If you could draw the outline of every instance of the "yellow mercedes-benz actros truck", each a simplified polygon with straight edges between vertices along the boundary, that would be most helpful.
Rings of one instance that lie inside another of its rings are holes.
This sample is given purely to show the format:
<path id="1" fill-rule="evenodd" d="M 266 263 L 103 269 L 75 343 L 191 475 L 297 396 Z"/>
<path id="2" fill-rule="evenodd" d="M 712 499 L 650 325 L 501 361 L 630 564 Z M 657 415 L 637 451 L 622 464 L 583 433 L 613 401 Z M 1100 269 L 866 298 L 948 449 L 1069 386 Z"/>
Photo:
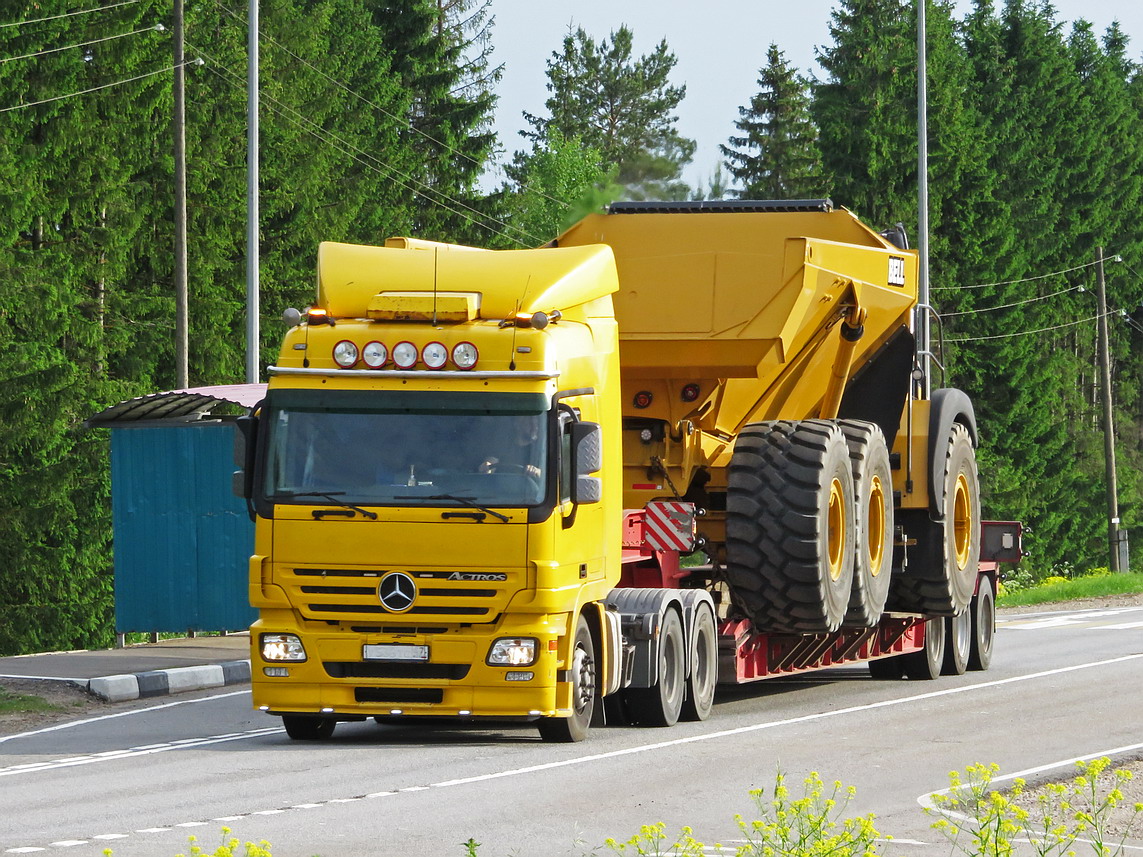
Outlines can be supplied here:
<path id="1" fill-rule="evenodd" d="M 917 299 L 915 254 L 825 201 L 617 204 L 585 219 L 545 248 L 497 252 L 398 237 L 379 247 L 326 243 L 319 248 L 316 299 L 305 311 L 294 311 L 263 402 L 241 422 L 237 484 L 256 520 L 256 547 L 250 562 L 250 600 L 260 613 L 251 631 L 254 705 L 281 719 L 293 739 L 327 738 L 338 721 L 432 717 L 532 721 L 546 740 L 576 741 L 605 721 L 661 725 L 709 716 L 716 685 L 865 660 L 875 675 L 925 677 L 987 665 L 992 646 L 995 564 L 981 565 L 975 419 L 968 397 L 953 389 L 922 396 L 911 324 Z M 1016 533 L 1006 528 L 995 541 L 1011 551 Z"/>

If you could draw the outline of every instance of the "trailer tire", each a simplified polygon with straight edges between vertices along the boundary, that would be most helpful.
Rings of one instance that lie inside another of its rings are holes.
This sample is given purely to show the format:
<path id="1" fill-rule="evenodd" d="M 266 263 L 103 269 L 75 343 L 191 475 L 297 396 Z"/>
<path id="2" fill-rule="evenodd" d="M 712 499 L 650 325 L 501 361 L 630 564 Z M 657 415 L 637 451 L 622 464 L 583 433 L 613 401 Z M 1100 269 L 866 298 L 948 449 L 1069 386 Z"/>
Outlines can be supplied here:
<path id="1" fill-rule="evenodd" d="M 900 517 L 908 537 L 917 543 L 907 549 L 907 564 L 902 573 L 894 577 L 889 603 L 892 608 L 903 612 L 918 612 L 933 616 L 953 616 L 968 608 L 975 591 L 980 547 L 980 504 L 978 475 L 973 444 L 967 428 L 959 423 L 953 423 L 945 448 L 943 515 L 941 520 L 933 521 L 927 512 L 914 512 Z"/>
<path id="2" fill-rule="evenodd" d="M 293 715 L 287 714 L 282 716 L 283 725 L 288 736 L 294 740 L 324 740 L 329 738 L 333 735 L 337 721 L 331 718 L 302 715 Z"/>
<path id="3" fill-rule="evenodd" d="M 673 609 L 667 609 L 663 617 L 659 635 L 657 682 L 649 688 L 628 688 L 625 692 L 627 720 L 640 725 L 666 727 L 673 726 L 679 719 L 682 710 L 685 693 L 685 674 L 686 652 L 683 628 L 678 612 Z"/>
<path id="4" fill-rule="evenodd" d="M 855 558 L 851 598 L 843 624 L 850 627 L 870 628 L 876 626 L 884 610 L 891 582 L 894 534 L 892 473 L 888 448 L 882 429 L 875 423 L 844 419 L 840 424 L 849 449 L 854 486 L 855 508 Z"/>
<path id="5" fill-rule="evenodd" d="M 968 669 L 976 671 L 987 670 L 991 664 L 995 631 L 996 615 L 994 590 L 990 579 L 983 576 L 971 605 L 972 627 L 972 642 L 968 662 Z"/>
<path id="6" fill-rule="evenodd" d="M 972 617 L 970 612 L 967 608 L 955 617 L 945 617 L 945 654 L 942 669 L 942 675 L 963 675 L 966 670 L 972 646 Z"/>
<path id="7" fill-rule="evenodd" d="M 853 584 L 854 548 L 854 490 L 848 447 L 839 424 L 825 420 L 758 422 L 745 427 L 737 439 L 728 471 L 726 524 L 727 576 L 734 602 L 759 630 L 780 633 L 831 633 L 840 627 L 848 609 Z"/>
<path id="8" fill-rule="evenodd" d="M 542 718 L 537 724 L 542 739 L 547 742 L 570 743 L 582 741 L 587 735 L 593 720 L 594 711 L 598 701 L 594 646 L 590 630 L 585 617 L 581 614 L 578 620 L 571 653 L 569 672 L 573 687 L 572 694 L 572 715 L 568 717 L 554 717 Z"/>
<path id="9" fill-rule="evenodd" d="M 717 680 L 718 636 L 713 614 L 707 606 L 699 605 L 695 613 L 689 647 L 690 661 L 680 719 L 687 721 L 704 721 L 710 716 Z"/>
<path id="10" fill-rule="evenodd" d="M 943 664 L 946 639 L 945 630 L 945 622 L 943 616 L 928 619 L 925 626 L 925 637 L 922 649 L 901 656 L 905 674 L 909 679 L 920 680 L 934 680 L 940 676 Z"/>

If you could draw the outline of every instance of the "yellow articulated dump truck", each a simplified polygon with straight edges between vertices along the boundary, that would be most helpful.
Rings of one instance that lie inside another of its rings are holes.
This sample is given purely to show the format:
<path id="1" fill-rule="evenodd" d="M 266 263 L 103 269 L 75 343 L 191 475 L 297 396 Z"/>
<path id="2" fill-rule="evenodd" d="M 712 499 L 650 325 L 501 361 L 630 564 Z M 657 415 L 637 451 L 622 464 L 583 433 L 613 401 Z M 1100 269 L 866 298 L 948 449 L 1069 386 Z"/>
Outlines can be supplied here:
<path id="1" fill-rule="evenodd" d="M 823 200 L 616 204 L 585 219 L 544 248 L 497 252 L 397 237 L 380 246 L 321 244 L 314 305 L 286 313 L 291 324 L 263 401 L 241 424 L 237 485 L 256 520 L 256 547 L 250 563 L 250 600 L 260 613 L 251 631 L 254 705 L 279 717 L 292 739 L 328 738 L 338 721 L 432 718 L 533 722 L 547 741 L 579 741 L 595 726 L 618 722 L 661 726 L 710 716 L 716 686 L 865 661 L 874 676 L 923 678 L 989 666 L 994 633 L 995 560 L 1018 556 L 1016 525 L 990 525 L 982 528 L 975 457 L 977 429 L 970 399 L 952 388 L 924 395 L 911 321 L 917 301 L 917 256 Z"/>

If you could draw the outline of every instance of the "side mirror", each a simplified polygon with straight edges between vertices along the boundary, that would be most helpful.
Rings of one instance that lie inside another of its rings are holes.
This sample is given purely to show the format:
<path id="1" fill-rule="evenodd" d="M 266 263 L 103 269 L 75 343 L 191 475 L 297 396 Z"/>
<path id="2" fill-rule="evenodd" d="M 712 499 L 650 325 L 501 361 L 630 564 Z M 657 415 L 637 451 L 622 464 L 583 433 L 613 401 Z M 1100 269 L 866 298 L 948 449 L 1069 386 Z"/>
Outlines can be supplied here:
<path id="1" fill-rule="evenodd" d="M 234 444 L 234 465 L 239 468 L 232 476 L 232 491 L 235 496 L 251 500 L 253 493 L 253 480 L 256 446 L 255 442 L 257 425 L 257 418 L 249 416 L 238 417 L 235 423 Z"/>
<path id="2" fill-rule="evenodd" d="M 576 504 L 597 503 L 602 500 L 602 479 L 589 475 L 602 469 L 602 432 L 599 424 L 588 422 L 576 422 L 571 427 L 572 470 L 574 479 L 571 500 Z"/>

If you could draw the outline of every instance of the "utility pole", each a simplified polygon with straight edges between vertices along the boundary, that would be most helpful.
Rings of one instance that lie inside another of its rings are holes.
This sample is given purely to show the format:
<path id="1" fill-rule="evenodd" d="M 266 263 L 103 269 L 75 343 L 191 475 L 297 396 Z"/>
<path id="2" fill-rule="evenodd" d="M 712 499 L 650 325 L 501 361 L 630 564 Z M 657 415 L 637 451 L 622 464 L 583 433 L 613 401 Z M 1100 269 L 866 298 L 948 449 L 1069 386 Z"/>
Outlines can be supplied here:
<path id="1" fill-rule="evenodd" d="M 173 84 L 174 104 L 173 127 L 174 135 L 175 205 L 175 278 L 176 387 L 183 390 L 189 386 L 188 280 L 186 198 L 185 91 L 184 34 L 184 0 L 174 0 L 174 80 Z"/>
<path id="2" fill-rule="evenodd" d="M 258 0 L 250 0 L 248 12 L 248 105 L 247 248 L 247 334 L 246 383 L 257 383 L 259 379 L 260 304 L 259 295 L 259 132 L 258 115 L 259 93 L 259 39 Z"/>
<path id="3" fill-rule="evenodd" d="M 931 344 L 929 311 L 931 306 L 929 272 L 928 170 L 927 165 L 927 73 L 926 0 L 917 0 L 918 102 L 918 242 L 919 265 L 918 286 L 918 304 L 915 310 L 915 330 L 920 369 L 922 376 L 922 395 L 927 399 L 931 390 Z"/>
<path id="4" fill-rule="evenodd" d="M 1108 536 L 1111 571 L 1120 573 L 1119 540 L 1119 515 L 1117 497 L 1117 480 L 1115 456 L 1113 409 L 1111 386 L 1109 345 L 1103 247 L 1096 247 L 1098 310 L 1098 346 L 1103 406 L 1103 420 L 1108 513 Z"/>

